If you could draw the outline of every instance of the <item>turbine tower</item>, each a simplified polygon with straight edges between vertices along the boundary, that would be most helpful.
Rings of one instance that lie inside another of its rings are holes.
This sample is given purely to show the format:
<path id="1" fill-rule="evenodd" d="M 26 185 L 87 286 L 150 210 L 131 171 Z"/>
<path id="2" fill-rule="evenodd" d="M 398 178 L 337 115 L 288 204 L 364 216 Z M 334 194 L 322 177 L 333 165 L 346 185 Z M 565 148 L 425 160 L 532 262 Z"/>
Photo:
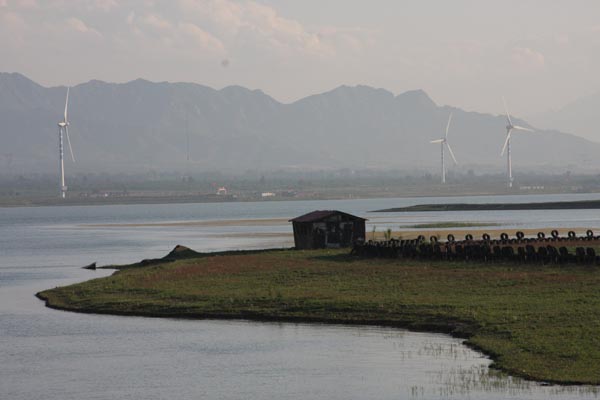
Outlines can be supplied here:
<path id="1" fill-rule="evenodd" d="M 59 181 L 60 196 L 65 199 L 66 195 L 67 187 L 65 184 L 64 161 L 63 138 L 63 132 L 66 137 L 70 152 L 71 158 L 74 163 L 75 161 L 69 136 L 68 129 L 69 122 L 67 117 L 68 109 L 69 92 L 69 88 L 67 88 L 67 93 L 66 97 L 64 113 L 64 117 L 62 121 L 58 123 L 59 149 L 59 167 L 60 183 Z"/>
<path id="2" fill-rule="evenodd" d="M 444 184 L 446 183 L 446 177 L 445 156 L 445 147 L 447 147 L 450 154 L 455 164 L 458 164 L 453 152 L 448 142 L 448 136 L 449 128 L 452 117 L 452 113 L 451 113 L 448 120 L 446 129 L 444 137 L 439 139 L 430 141 L 430 143 L 434 144 L 441 143 L 441 183 Z"/>
<path id="3" fill-rule="evenodd" d="M 526 131 L 533 132 L 533 130 L 528 128 L 523 127 L 513 124 L 504 98 L 503 96 L 503 101 L 507 119 L 506 134 L 506 139 L 504 145 L 502 149 L 501 156 L 503 156 L 506 150 L 507 156 L 507 183 L 509 188 L 512 188 L 513 182 L 512 170 L 511 147 L 511 135 L 513 130 L 522 131 Z"/>

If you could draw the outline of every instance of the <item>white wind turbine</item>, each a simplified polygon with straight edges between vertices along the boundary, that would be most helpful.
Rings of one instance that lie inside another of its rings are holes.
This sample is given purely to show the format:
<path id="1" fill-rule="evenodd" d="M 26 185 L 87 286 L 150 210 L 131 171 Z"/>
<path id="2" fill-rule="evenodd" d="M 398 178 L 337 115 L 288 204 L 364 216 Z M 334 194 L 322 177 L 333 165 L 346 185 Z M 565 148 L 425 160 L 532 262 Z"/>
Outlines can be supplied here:
<path id="1" fill-rule="evenodd" d="M 512 169 L 511 148 L 511 135 L 513 130 L 534 132 L 533 130 L 528 128 L 523 127 L 513 124 L 504 97 L 503 98 L 504 108 L 505 108 L 507 120 L 506 133 L 507 131 L 505 143 L 502 149 L 501 156 L 503 156 L 506 150 L 507 154 L 507 173 L 508 187 L 511 188 L 513 183 Z"/>
<path id="2" fill-rule="evenodd" d="M 67 92 L 65 104 L 64 115 L 63 121 L 58 123 L 59 131 L 58 129 L 59 139 L 59 165 L 60 183 L 59 181 L 60 189 L 60 196 L 65 199 L 66 195 L 67 187 L 65 184 L 64 161 L 63 138 L 63 131 L 66 136 L 70 152 L 71 158 L 74 163 L 75 161 L 69 136 L 68 129 L 69 122 L 67 116 L 68 108 L 69 92 L 69 88 L 67 88 Z"/>
<path id="3" fill-rule="evenodd" d="M 443 185 L 446 181 L 446 177 L 445 156 L 445 147 L 447 147 L 450 154 L 455 164 L 458 164 L 453 152 L 448 142 L 448 136 L 449 128 L 452 117 L 452 113 L 451 113 L 448 120 L 444 138 L 439 139 L 430 141 L 430 143 L 434 144 L 441 143 L 441 177 L 442 175 L 441 181 Z"/>

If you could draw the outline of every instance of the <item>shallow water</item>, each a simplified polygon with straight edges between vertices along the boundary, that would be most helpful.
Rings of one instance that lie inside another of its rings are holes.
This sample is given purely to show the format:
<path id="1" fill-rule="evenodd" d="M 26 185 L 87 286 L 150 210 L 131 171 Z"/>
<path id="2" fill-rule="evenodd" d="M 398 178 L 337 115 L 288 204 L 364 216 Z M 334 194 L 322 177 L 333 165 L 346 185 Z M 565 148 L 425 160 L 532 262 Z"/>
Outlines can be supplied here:
<path id="1" fill-rule="evenodd" d="M 158 227 L 89 227 L 90 224 L 160 222 L 260 218 L 290 218 L 315 209 L 340 209 L 378 221 L 395 217 L 394 224 L 408 220 L 422 222 L 458 220 L 452 213 L 370 216 L 368 210 L 428 202 L 465 201 L 487 201 L 491 199 L 433 199 L 392 199 L 315 202 L 291 202 L 31 208 L 0 209 L 0 398 L 17 399 L 209 398 L 214 399 L 314 398 L 318 399 L 401 398 L 445 399 L 480 398 L 495 399 L 598 398 L 598 388 L 544 386 L 511 378 L 488 370 L 490 360 L 462 345 L 460 340 L 437 334 L 415 333 L 390 328 L 292 324 L 259 323 L 240 321 L 199 321 L 84 315 L 47 309 L 33 295 L 39 290 L 105 275 L 111 271 L 89 271 L 78 268 L 93 261 L 105 264 L 137 261 L 142 258 L 162 256 L 176 244 L 184 244 L 200 251 L 246 248 L 289 246 L 289 240 L 269 237 L 223 237 L 218 235 L 243 232 L 289 232 L 288 225 L 243 226 Z M 584 226 L 600 226 L 600 210 L 579 211 L 541 215 L 545 219 Z M 509 224 L 536 224 L 539 216 L 483 215 L 460 212 L 465 221 L 502 220 Z M 510 201 L 530 201 L 511 197 Z"/>

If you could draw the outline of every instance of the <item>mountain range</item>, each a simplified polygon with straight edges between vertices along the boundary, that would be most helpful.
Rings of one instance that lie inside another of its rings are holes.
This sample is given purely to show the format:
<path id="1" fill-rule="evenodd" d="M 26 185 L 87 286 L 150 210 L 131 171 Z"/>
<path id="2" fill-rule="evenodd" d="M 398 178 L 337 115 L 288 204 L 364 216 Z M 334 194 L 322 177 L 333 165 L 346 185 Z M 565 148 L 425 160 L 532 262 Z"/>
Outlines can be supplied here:
<path id="1" fill-rule="evenodd" d="M 590 95 L 579 98 L 556 110 L 551 111 L 534 116 L 531 119 L 541 126 L 549 126 L 563 131 L 570 132 L 582 137 L 595 140 L 600 137 L 600 131 L 598 127 L 598 110 L 600 110 L 600 91 Z"/>
<path id="2" fill-rule="evenodd" d="M 77 161 L 74 165 L 65 154 L 67 173 L 109 172 L 114 173 L 157 171 L 235 171 L 276 169 L 383 168 L 427 169 L 435 172 L 439 165 L 439 146 L 428 142 L 443 135 L 449 114 L 453 113 L 449 140 L 460 164 L 457 168 L 500 170 L 506 164 L 500 153 L 505 137 L 506 116 L 470 112 L 448 106 L 439 106 L 421 89 L 396 95 L 386 90 L 363 86 L 343 86 L 287 104 L 281 103 L 261 91 L 232 86 L 219 90 L 193 83 L 150 82 L 139 80 L 118 84 L 94 80 L 71 87 L 69 105 L 70 135 Z M 0 73 L 0 157 L 0 168 L 20 173 L 56 171 L 58 162 L 58 123 L 62 117 L 67 87 L 44 87 L 18 73 Z M 513 142 L 513 168 L 543 168 L 555 173 L 561 168 L 600 167 L 600 144 L 554 129 L 534 132 L 515 132 Z M 512 121 L 524 126 L 530 126 L 527 122 L 514 117 Z"/>

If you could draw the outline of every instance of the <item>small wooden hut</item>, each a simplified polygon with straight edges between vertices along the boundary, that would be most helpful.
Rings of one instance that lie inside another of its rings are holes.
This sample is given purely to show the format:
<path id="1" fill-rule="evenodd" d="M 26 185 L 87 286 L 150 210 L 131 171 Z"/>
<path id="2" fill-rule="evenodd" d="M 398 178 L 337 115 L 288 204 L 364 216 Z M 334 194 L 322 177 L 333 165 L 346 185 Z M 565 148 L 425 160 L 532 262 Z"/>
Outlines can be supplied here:
<path id="1" fill-rule="evenodd" d="M 366 219 L 339 211 L 333 210 L 322 210 L 320 211 L 314 211 L 290 220 L 292 222 L 296 249 L 338 248 L 351 246 L 355 241 L 365 241 L 365 227 Z"/>

